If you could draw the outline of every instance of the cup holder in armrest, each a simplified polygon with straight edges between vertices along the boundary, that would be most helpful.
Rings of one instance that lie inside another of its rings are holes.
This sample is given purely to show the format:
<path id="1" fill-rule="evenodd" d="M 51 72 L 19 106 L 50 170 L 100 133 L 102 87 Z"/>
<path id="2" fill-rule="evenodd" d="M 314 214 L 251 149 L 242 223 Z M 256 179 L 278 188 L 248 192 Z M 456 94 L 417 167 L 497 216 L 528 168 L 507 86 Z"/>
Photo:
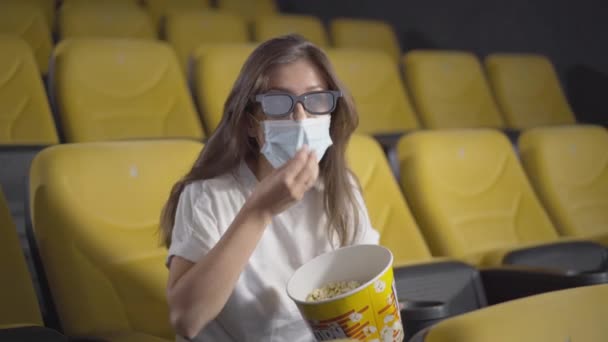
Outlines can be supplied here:
<path id="1" fill-rule="evenodd" d="M 446 305 L 444 302 L 436 301 L 405 301 L 407 302 L 402 302 L 403 306 L 401 310 L 401 314 L 404 319 L 411 320 L 425 320 L 442 318 L 446 317 L 449 313 Z"/>
<path id="2" fill-rule="evenodd" d="M 419 331 L 436 323 L 450 316 L 447 304 L 439 301 L 406 301 L 401 303 L 403 307 L 400 312 L 405 335 L 404 341 L 407 341 Z"/>

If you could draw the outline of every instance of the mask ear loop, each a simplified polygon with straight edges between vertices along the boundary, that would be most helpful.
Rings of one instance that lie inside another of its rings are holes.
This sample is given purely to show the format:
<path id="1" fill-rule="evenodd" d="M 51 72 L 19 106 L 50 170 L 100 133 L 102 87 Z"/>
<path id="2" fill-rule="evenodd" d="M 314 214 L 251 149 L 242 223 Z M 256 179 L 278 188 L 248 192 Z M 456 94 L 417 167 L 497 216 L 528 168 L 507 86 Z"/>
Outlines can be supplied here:
<path id="1" fill-rule="evenodd" d="M 257 153 L 261 153 L 262 144 L 257 133 L 257 129 L 262 127 L 262 121 L 258 120 L 254 115 L 248 112 L 247 114 L 249 122 L 248 129 L 250 138 L 253 138 L 256 142 L 258 146 L 258 150 Z M 251 148 L 252 152 L 255 149 Z M 256 126 L 258 127 L 253 127 Z"/>

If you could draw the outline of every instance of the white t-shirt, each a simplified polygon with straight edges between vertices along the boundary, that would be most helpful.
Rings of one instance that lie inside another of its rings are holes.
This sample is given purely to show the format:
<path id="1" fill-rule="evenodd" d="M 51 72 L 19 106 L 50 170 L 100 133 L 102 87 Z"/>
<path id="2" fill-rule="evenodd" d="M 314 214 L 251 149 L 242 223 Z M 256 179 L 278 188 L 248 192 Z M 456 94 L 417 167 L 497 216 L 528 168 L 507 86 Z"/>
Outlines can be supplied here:
<path id="1" fill-rule="evenodd" d="M 310 189 L 300 201 L 274 218 L 263 234 L 256 248 L 240 276 L 230 297 L 220 314 L 204 328 L 194 341 L 278 341 L 315 341 L 313 336 L 292 300 L 287 295 L 286 286 L 289 279 L 300 266 L 315 257 L 333 249 L 327 238 L 326 217 L 323 206 L 322 183 Z M 198 181 L 186 186 L 180 197 L 176 213 L 169 258 L 174 255 L 196 262 L 212 248 L 227 230 L 257 183 L 257 179 L 244 161 L 234 172 L 208 180 Z M 361 194 L 355 190 L 360 214 L 359 237 L 357 243 L 377 244 L 380 236 L 371 226 Z M 176 341 L 185 341 L 179 336 Z"/>

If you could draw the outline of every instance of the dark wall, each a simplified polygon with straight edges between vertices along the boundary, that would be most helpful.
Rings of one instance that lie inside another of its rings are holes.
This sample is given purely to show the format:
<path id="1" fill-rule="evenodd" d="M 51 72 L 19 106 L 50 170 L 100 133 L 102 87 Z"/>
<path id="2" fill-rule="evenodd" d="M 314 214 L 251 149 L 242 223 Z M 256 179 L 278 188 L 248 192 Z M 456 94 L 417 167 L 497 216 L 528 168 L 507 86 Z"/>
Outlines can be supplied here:
<path id="1" fill-rule="evenodd" d="M 561 78 L 563 86 L 580 121 L 608 123 L 608 0 L 513 0 L 509 1 L 457 0 L 400 1 L 396 0 L 279 0 L 281 11 L 316 15 L 325 21 L 339 16 L 381 19 L 391 23 L 397 34 L 403 51 L 417 48 L 465 49 L 476 53 L 481 57 L 491 52 L 533 52 L 545 54 L 553 61 Z"/>

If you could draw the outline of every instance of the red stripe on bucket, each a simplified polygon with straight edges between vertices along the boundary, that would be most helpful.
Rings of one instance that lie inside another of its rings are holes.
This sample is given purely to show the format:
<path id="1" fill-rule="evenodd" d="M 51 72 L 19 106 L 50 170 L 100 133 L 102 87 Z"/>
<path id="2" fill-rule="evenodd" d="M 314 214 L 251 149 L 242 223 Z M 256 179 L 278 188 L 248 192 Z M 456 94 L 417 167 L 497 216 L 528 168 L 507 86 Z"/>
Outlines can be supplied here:
<path id="1" fill-rule="evenodd" d="M 346 335 L 347 334 L 351 334 L 350 333 L 357 330 L 357 327 L 361 326 L 359 325 L 361 324 L 357 323 L 356 324 L 349 328 L 345 330 Z"/>
<path id="2" fill-rule="evenodd" d="M 377 313 L 380 314 L 381 314 L 390 308 L 392 305 L 387 305 L 384 307 Z"/>
<path id="3" fill-rule="evenodd" d="M 354 313 L 354 310 L 352 310 L 344 314 L 330 319 L 324 320 L 319 322 L 320 324 L 329 323 L 340 320 L 344 318 L 349 316 L 350 314 Z"/>
<path id="4" fill-rule="evenodd" d="M 356 329 L 350 332 L 351 333 L 346 333 L 348 334 L 352 333 L 352 335 L 355 335 L 359 333 L 359 332 L 363 332 L 362 329 L 369 325 L 369 322 L 366 322 L 366 323 L 360 326 Z"/>

